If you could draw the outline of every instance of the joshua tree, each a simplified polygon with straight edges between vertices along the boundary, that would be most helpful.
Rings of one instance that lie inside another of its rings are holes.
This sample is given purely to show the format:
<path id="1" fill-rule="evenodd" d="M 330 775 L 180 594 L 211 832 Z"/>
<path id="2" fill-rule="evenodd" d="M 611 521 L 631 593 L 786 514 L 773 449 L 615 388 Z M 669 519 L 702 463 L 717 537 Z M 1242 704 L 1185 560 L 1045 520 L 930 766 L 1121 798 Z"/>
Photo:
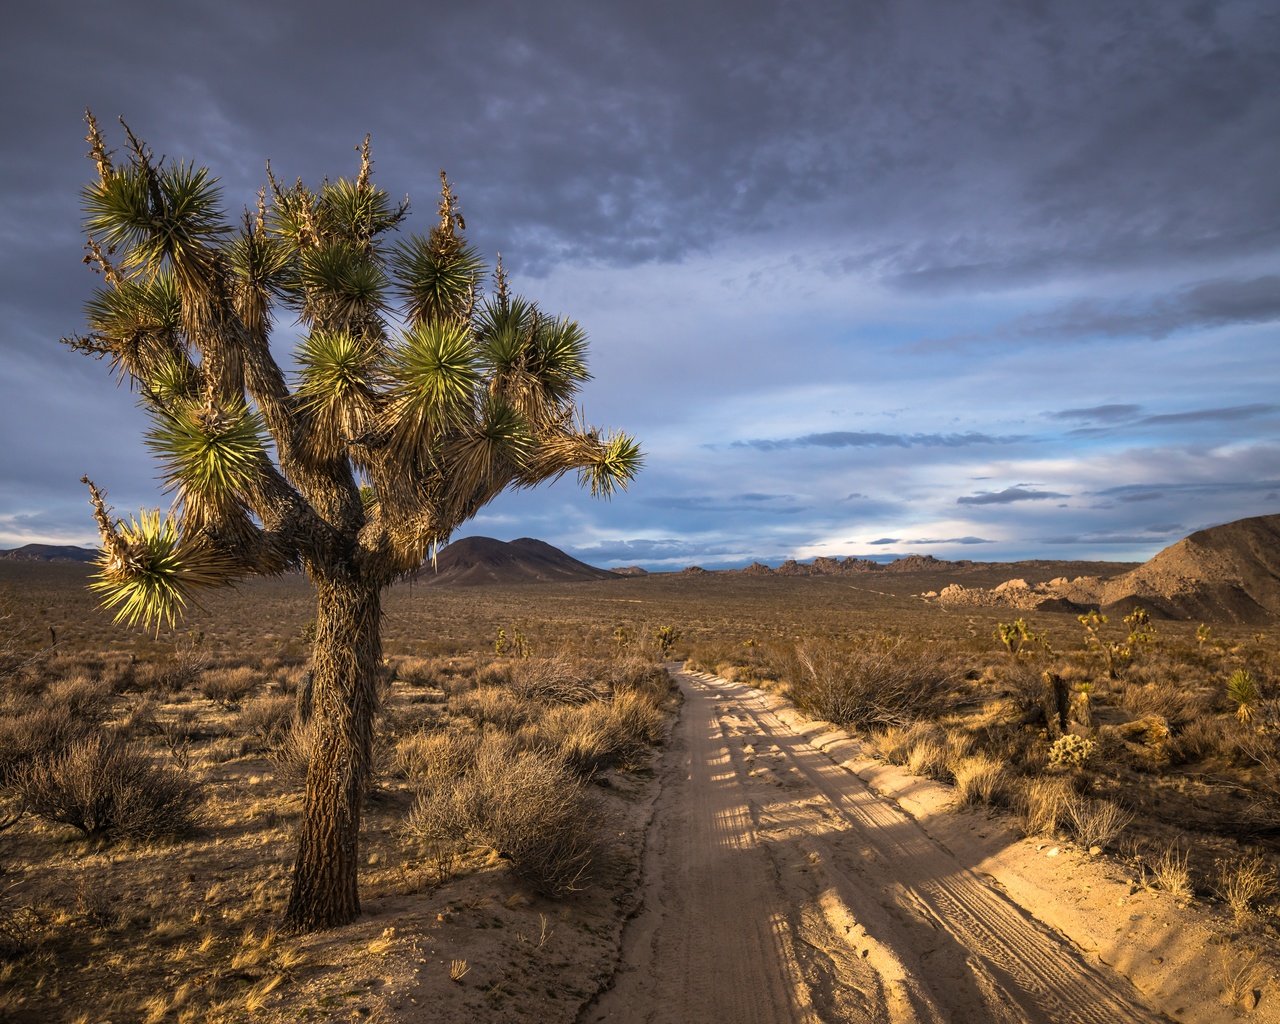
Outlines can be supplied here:
<path id="1" fill-rule="evenodd" d="M 642 458 L 634 438 L 585 427 L 573 401 L 587 374 L 585 336 L 578 325 L 511 294 L 499 259 L 492 296 L 480 297 L 485 264 L 464 238 L 459 203 L 442 171 L 438 221 L 428 234 L 387 241 L 409 212 L 373 183 L 367 136 L 355 178 L 284 186 L 272 175 L 238 228 L 224 220 L 218 183 L 203 166 L 162 161 L 125 126 L 125 159 L 114 160 L 91 113 L 87 139 L 97 175 L 83 191 L 87 259 L 105 282 L 87 305 L 88 333 L 65 340 L 73 349 L 108 359 L 116 374 L 134 387 L 154 423 L 145 441 L 162 466 L 174 507 L 116 521 L 95 484 L 85 477 L 103 545 L 93 586 L 123 622 L 156 628 L 173 623 L 197 590 L 303 567 L 317 595 L 312 708 L 316 728 L 287 920 L 301 930 L 343 924 L 358 915 L 358 837 L 382 660 L 380 593 L 385 586 L 414 571 L 462 524 L 507 487 L 529 487 L 574 470 L 594 495 L 607 496 L 634 477 Z M 271 346 L 272 323 L 283 314 L 301 324 L 294 374 L 283 373 Z"/>

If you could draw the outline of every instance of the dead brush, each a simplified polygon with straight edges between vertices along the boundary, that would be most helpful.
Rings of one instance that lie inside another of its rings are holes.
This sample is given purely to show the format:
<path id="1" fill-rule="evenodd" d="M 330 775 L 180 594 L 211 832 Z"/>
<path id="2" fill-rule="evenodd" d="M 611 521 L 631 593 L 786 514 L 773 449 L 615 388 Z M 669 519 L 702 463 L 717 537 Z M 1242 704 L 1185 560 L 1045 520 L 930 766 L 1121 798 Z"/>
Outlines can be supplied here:
<path id="1" fill-rule="evenodd" d="M 201 789 L 194 779 L 183 773 L 158 768 L 147 755 L 120 738 L 97 733 L 74 742 L 63 752 L 41 760 L 21 771 L 13 785 L 30 812 L 47 820 L 76 828 L 87 837 L 123 838 L 139 841 L 188 833 L 200 820 Z"/>
<path id="2" fill-rule="evenodd" d="M 581 664 L 565 658 L 523 658 L 512 663 L 509 669 L 506 690 L 514 697 L 522 701 L 549 704 L 583 704 L 600 698 L 600 691 L 590 678 L 583 678 Z"/>
<path id="3" fill-rule="evenodd" d="M 209 700 L 229 710 L 236 710 L 260 684 L 262 680 L 255 670 L 247 666 L 218 668 L 206 670 L 200 677 L 197 688 Z"/>
<path id="4" fill-rule="evenodd" d="M 473 766 L 465 775 L 433 790 L 420 792 L 405 824 L 406 834 L 428 843 L 448 842 L 493 850 L 510 861 L 514 873 L 544 895 L 560 896 L 578 888 L 588 875 L 597 853 L 598 838 L 604 823 L 600 808 L 562 762 L 533 751 L 521 751 L 513 739 L 498 733 L 486 733 Z"/>
<path id="5" fill-rule="evenodd" d="M 539 708 L 534 702 L 512 693 L 504 687 L 483 686 L 458 698 L 453 704 L 457 711 L 473 719 L 478 726 L 490 725 L 506 732 L 515 732 L 538 716 Z"/>
<path id="6" fill-rule="evenodd" d="M 952 772 L 954 776 L 957 800 L 963 805 L 982 804 L 990 805 L 997 802 L 1004 793 L 1006 782 L 1004 769 L 1000 762 L 983 752 L 963 757 L 953 763 Z"/>
<path id="7" fill-rule="evenodd" d="M 1144 872 L 1143 884 L 1145 885 L 1145 872 L 1149 871 L 1152 880 L 1157 888 L 1166 893 L 1177 903 L 1187 903 L 1194 897 L 1194 891 L 1189 868 L 1189 851 L 1183 848 L 1177 843 L 1170 843 L 1158 855 L 1149 861 L 1142 861 Z"/>
<path id="8" fill-rule="evenodd" d="M 811 642 L 799 644 L 783 668 L 794 702 L 803 713 L 844 726 L 863 728 L 906 724 L 938 709 L 954 687 L 958 676 L 944 649 L 933 645 L 908 645 L 904 641 L 885 637 L 838 650 L 830 643 Z"/>
<path id="9" fill-rule="evenodd" d="M 441 729 L 423 729 L 409 734 L 398 741 L 391 759 L 391 770 L 417 787 L 433 787 L 461 776 L 473 766 L 481 741 L 480 733 L 464 732 L 454 728 Z"/>
<path id="10" fill-rule="evenodd" d="M 912 750 L 923 741 L 933 741 L 941 745 L 943 738 L 942 728 L 932 723 L 926 722 L 915 722 L 908 726 L 890 726 L 883 731 L 874 735 L 870 742 L 876 753 L 890 763 L 903 766 L 907 765 Z"/>
<path id="11" fill-rule="evenodd" d="M 1275 867 L 1259 853 L 1253 852 L 1240 858 L 1220 863 L 1214 891 L 1230 907 L 1238 924 L 1250 919 L 1260 904 L 1274 897 L 1277 891 L 1277 872 Z"/>
<path id="12" fill-rule="evenodd" d="M 236 720 L 236 731 L 252 740 L 261 751 L 277 746 L 292 725 L 295 700 L 287 694 L 265 694 L 245 702 Z"/>
<path id="13" fill-rule="evenodd" d="M 1125 810 L 1115 803 L 1107 800 L 1095 800 L 1073 794 L 1067 797 L 1063 805 L 1063 821 L 1080 845 L 1088 849 L 1094 848 L 1105 849 L 1116 841 L 1133 819 L 1133 814 Z"/>
<path id="14" fill-rule="evenodd" d="M 66 707 L 23 704 L 20 711 L 12 716 L 0 714 L 0 783 L 10 783 L 16 775 L 35 763 L 47 760 L 60 754 L 72 744 L 88 735 L 93 729 L 93 724 L 77 716 Z"/>
<path id="15" fill-rule="evenodd" d="M 1045 777 L 1025 780 L 1015 794 L 1014 803 L 1023 833 L 1028 836 L 1055 835 L 1065 818 L 1067 801 L 1072 794 L 1071 782 L 1063 778 Z"/>

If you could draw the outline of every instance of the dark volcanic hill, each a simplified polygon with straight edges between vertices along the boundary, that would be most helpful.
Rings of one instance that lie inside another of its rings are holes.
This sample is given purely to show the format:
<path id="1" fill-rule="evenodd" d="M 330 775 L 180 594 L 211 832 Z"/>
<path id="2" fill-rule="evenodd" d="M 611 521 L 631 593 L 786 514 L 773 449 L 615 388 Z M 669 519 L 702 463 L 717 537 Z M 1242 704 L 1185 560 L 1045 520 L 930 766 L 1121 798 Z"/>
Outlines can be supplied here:
<path id="1" fill-rule="evenodd" d="M 453 542 L 438 553 L 434 572 L 429 564 L 423 569 L 419 579 L 429 585 L 468 585 L 564 582 L 618 578 L 616 574 L 580 562 L 550 544 L 531 538 L 521 538 L 511 542 L 504 542 L 485 537 L 469 537 Z"/>
<path id="2" fill-rule="evenodd" d="M 98 549 L 68 545 L 29 544 L 14 549 L 0 550 L 0 558 L 18 561 L 63 561 L 90 562 L 98 556 Z"/>
<path id="3" fill-rule="evenodd" d="M 1106 607 L 1120 607 L 1139 604 L 1175 618 L 1234 621 L 1255 624 L 1280 613 L 1280 515 L 1269 515 L 1240 520 L 1199 531 L 1167 547 L 1138 568 L 1106 581 L 1101 599 Z"/>

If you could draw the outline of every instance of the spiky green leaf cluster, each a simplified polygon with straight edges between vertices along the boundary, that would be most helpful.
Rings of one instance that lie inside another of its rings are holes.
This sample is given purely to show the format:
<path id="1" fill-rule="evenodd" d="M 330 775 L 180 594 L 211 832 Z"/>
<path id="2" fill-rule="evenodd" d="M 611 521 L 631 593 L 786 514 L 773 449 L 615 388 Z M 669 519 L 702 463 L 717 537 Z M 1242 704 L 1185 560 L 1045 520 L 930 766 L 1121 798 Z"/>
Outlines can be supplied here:
<path id="1" fill-rule="evenodd" d="M 172 515 L 162 516 L 158 510 L 145 510 L 116 526 L 117 545 L 104 547 L 97 561 L 98 570 L 89 586 L 100 595 L 104 608 L 115 611 L 114 621 L 158 630 L 163 626 L 172 626 L 199 589 L 225 585 L 231 578 L 233 566 L 225 557 L 203 545 L 192 535 L 183 533 Z"/>
<path id="2" fill-rule="evenodd" d="M 593 497 L 610 498 L 618 489 L 625 489 L 634 478 L 643 464 L 643 454 L 637 441 L 627 433 L 618 432 L 610 435 L 600 447 L 595 456 L 579 469 L 579 484 L 589 488 Z"/>
<path id="3" fill-rule="evenodd" d="M 189 401 L 173 411 L 161 411 L 152 430 L 147 434 L 147 445 L 160 458 L 165 474 L 165 489 L 175 491 L 188 514 L 202 521 L 214 519 L 244 493 L 260 471 L 260 464 L 265 455 L 265 432 L 261 416 L 242 402 L 221 407 L 215 403 Z"/>
<path id="4" fill-rule="evenodd" d="M 413 325 L 434 321 L 465 318 L 478 295 L 485 268 L 484 262 L 475 248 L 468 245 L 441 245 L 435 233 L 429 238 L 413 235 L 391 251 L 389 263 L 395 278 L 395 292 L 402 301 L 405 315 Z"/>
<path id="5" fill-rule="evenodd" d="M 345 450 L 345 443 L 358 439 L 371 427 L 376 409 L 380 353 L 378 347 L 346 331 L 320 332 L 307 335 L 298 351 L 299 372 L 296 393 L 300 409 L 309 419 L 308 434 L 315 452 L 333 454 Z"/>
<path id="6" fill-rule="evenodd" d="M 207 169 L 183 162 L 156 168 L 136 158 L 127 166 L 82 190 L 87 230 L 111 249 L 124 251 L 123 267 L 127 270 L 141 270 L 150 275 L 159 273 L 166 264 L 189 259 L 221 241 L 228 231 L 222 214 L 220 188 Z"/>
<path id="7" fill-rule="evenodd" d="M 470 330 L 466 325 L 455 321 L 436 321 L 411 328 L 391 351 L 388 363 L 389 391 L 389 424 L 394 446 L 403 454 L 425 454 L 440 435 L 449 430 L 463 427 L 472 421 L 482 380 L 482 369 Z"/>

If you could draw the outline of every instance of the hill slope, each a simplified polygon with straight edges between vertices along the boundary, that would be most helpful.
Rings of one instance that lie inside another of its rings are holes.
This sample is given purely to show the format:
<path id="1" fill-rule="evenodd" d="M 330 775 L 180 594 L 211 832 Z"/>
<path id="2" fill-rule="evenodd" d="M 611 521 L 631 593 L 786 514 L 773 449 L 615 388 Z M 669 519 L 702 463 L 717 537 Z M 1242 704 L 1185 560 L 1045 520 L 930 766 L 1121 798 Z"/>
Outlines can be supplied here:
<path id="1" fill-rule="evenodd" d="M 562 582 L 616 578 L 616 574 L 590 566 L 573 558 L 550 544 L 531 538 L 521 538 L 511 542 L 504 542 L 486 537 L 468 537 L 454 542 L 441 550 L 437 558 L 435 572 L 427 565 L 419 579 L 429 585 L 469 585 Z"/>
<path id="2" fill-rule="evenodd" d="M 1105 582 L 1101 595 L 1104 606 L 1143 605 L 1177 618 L 1260 622 L 1280 613 L 1280 514 L 1239 520 L 1197 532 L 1165 548 L 1142 566 Z"/>

